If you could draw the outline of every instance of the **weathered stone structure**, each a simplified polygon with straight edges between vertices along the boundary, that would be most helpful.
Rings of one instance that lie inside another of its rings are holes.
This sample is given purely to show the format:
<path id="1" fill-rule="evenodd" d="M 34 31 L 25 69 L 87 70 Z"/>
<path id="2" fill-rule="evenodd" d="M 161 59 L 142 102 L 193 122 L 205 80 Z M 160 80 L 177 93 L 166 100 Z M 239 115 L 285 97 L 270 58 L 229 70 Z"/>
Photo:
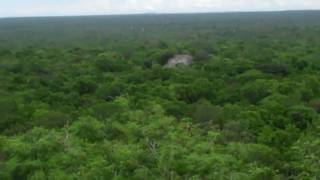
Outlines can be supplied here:
<path id="1" fill-rule="evenodd" d="M 175 55 L 173 58 L 169 59 L 167 63 L 164 67 L 167 68 L 175 68 L 181 65 L 184 66 L 188 66 L 192 64 L 193 62 L 193 57 L 189 55 L 182 54 L 180 55 Z"/>

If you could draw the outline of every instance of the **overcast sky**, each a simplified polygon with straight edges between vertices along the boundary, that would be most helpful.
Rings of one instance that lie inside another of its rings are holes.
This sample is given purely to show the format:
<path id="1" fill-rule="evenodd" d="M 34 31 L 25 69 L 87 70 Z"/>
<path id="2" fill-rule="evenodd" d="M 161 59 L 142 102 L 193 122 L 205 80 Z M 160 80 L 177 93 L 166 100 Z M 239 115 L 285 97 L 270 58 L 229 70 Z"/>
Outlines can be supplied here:
<path id="1" fill-rule="evenodd" d="M 50 16 L 73 15 L 85 15 L 108 14 L 121 14 L 144 13 L 175 13 L 198 12 L 214 12 L 237 11 L 264 11 L 283 10 L 320 9 L 320 0 L 0 0 L 0 17 L 32 16 Z"/>

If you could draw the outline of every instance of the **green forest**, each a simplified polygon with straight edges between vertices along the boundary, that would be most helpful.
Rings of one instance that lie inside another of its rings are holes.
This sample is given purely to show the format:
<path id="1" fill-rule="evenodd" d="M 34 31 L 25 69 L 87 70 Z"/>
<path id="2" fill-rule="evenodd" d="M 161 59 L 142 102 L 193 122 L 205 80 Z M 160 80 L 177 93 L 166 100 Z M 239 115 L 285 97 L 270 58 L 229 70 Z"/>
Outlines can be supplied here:
<path id="1" fill-rule="evenodd" d="M 0 18 L 0 180 L 66 180 L 81 179 L 150 180 L 154 179 L 183 180 L 214 179 L 221 180 L 320 180 L 320 11 L 291 11 L 285 12 L 220 13 L 188 14 L 148 14 L 140 15 L 24 18 Z M 193 63 L 165 69 L 169 59 L 182 54 L 193 56 Z"/>

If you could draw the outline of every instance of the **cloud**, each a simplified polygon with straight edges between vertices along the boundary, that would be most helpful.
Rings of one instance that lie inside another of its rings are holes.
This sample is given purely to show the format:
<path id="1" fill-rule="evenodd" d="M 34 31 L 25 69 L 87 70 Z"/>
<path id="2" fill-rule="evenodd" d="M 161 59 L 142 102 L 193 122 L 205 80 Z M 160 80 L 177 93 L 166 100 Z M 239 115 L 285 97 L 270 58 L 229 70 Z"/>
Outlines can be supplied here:
<path id="1" fill-rule="evenodd" d="M 0 3 L 0 16 L 33 16 L 56 15 L 77 15 L 100 14 L 124 14 L 149 12 L 166 13 L 189 12 L 204 12 L 239 11 L 258 11 L 281 10 L 313 9 L 320 9 L 320 0 L 40 0 L 2 0 Z"/>

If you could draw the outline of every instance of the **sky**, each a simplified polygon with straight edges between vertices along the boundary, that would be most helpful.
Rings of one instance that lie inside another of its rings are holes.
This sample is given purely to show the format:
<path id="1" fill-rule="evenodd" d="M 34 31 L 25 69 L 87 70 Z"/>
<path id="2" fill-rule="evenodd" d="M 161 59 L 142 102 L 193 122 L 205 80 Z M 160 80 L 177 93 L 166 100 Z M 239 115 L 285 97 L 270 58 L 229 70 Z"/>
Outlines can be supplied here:
<path id="1" fill-rule="evenodd" d="M 118 14 L 154 13 L 183 13 L 206 12 L 219 12 L 242 11 L 267 11 L 290 10 L 315 10 L 320 9 L 320 0 L 0 0 L 0 17 L 11 17 L 34 16 L 54 16 L 77 15 L 95 15 Z"/>

